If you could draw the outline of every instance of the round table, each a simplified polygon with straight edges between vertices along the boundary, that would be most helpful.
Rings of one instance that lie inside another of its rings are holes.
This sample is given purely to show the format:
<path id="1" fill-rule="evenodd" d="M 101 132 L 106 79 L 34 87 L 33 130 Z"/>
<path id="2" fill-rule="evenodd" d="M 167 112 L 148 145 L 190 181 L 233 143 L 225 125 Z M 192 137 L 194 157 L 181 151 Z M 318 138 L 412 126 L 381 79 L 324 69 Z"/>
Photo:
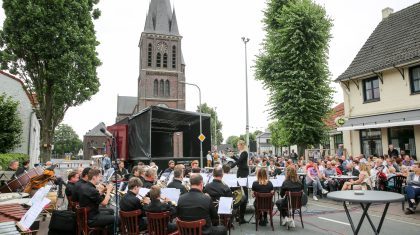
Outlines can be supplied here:
<path id="1" fill-rule="evenodd" d="M 347 180 L 354 179 L 358 179 L 358 177 L 356 176 L 340 175 L 342 176 L 330 176 L 330 178 L 337 179 Z"/>
<path id="2" fill-rule="evenodd" d="M 349 190 L 347 191 L 339 191 L 331 192 L 326 196 L 334 201 L 338 201 L 343 202 L 344 208 L 354 234 L 358 234 L 365 217 L 367 218 L 375 234 L 379 234 L 386 214 L 390 203 L 395 202 L 401 202 L 405 200 L 404 195 L 392 192 L 376 191 L 366 190 L 368 191 L 356 190 Z M 368 210 L 372 203 L 382 203 L 386 204 L 385 208 L 382 215 L 378 228 L 375 227 L 369 215 L 368 214 Z M 362 216 L 356 229 L 347 207 L 346 202 L 360 203 L 363 210 Z"/>

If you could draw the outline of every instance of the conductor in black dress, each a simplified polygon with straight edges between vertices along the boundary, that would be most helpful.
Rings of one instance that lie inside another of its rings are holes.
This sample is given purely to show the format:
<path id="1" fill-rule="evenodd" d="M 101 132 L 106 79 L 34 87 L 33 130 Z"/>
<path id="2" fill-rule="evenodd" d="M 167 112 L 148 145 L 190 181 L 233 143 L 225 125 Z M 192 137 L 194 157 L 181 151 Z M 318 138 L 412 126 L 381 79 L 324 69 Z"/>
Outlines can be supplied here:
<path id="1" fill-rule="evenodd" d="M 239 140 L 237 144 L 237 146 L 239 153 L 239 157 L 234 157 L 236 162 L 237 163 L 235 163 L 238 168 L 237 173 L 237 178 L 247 178 L 249 174 L 248 161 L 248 156 L 247 147 L 244 141 L 243 140 Z M 241 224 L 246 223 L 244 217 L 248 200 L 248 190 L 246 187 L 242 187 L 245 194 L 245 198 L 244 202 L 240 205 L 240 209 L 239 211 L 240 215 L 240 219 L 239 223 Z"/>

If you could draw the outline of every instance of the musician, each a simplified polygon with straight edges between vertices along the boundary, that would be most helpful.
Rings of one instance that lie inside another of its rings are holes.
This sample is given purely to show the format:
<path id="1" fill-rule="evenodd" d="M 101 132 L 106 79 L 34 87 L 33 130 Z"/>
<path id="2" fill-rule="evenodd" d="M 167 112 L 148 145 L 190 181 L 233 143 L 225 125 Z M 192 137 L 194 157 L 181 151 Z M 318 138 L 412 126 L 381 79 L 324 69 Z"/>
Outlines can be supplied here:
<path id="1" fill-rule="evenodd" d="M 58 190 L 57 192 L 58 198 L 63 198 L 62 189 L 64 183 L 64 179 L 63 181 L 62 177 L 56 175 L 54 180 L 54 184 L 58 186 Z M 45 163 L 44 170 L 50 171 L 54 171 L 54 169 L 56 166 L 57 165 L 53 165 L 51 161 L 48 161 Z"/>
<path id="2" fill-rule="evenodd" d="M 222 226 L 212 226 L 212 219 L 218 219 L 217 212 L 212 204 L 211 198 L 203 193 L 203 177 L 199 174 L 191 174 L 190 180 L 191 186 L 191 190 L 188 192 L 180 196 L 178 203 L 178 216 L 181 220 L 186 221 L 193 221 L 202 219 L 206 219 L 206 223 L 201 233 L 205 235 L 208 234 L 224 235 L 228 233 L 227 232 L 226 228 Z"/>
<path id="3" fill-rule="evenodd" d="M 124 180 L 122 179 L 126 179 L 129 175 L 128 170 L 124 168 L 124 161 L 120 161 L 118 164 L 118 169 L 116 171 L 117 176 L 119 176 L 119 179 Z"/>
<path id="4" fill-rule="evenodd" d="M 143 184 L 145 183 L 145 173 L 147 168 L 143 165 L 138 165 L 139 167 L 138 166 L 139 177 Z"/>
<path id="5" fill-rule="evenodd" d="M 282 225 L 286 224 L 287 209 L 288 199 L 286 193 L 287 191 L 294 192 L 298 192 L 302 190 L 303 186 L 297 175 L 297 170 L 293 167 L 289 167 L 285 169 L 286 173 L 286 177 L 285 180 L 282 185 L 280 193 L 281 198 L 275 202 L 278 209 L 280 212 L 280 216 L 282 216 Z"/>
<path id="6" fill-rule="evenodd" d="M 269 180 L 267 176 L 267 172 L 266 168 L 260 168 L 257 172 L 257 181 L 254 181 L 252 185 L 252 192 L 253 190 L 252 196 L 255 197 L 255 196 L 254 192 L 263 193 L 267 193 L 274 192 L 274 188 L 272 183 Z M 267 223 L 268 222 L 267 217 L 267 212 L 264 212 L 264 219 L 262 220 L 260 220 L 260 226 L 265 226 Z M 255 200 L 254 202 L 254 207 L 255 205 Z"/>
<path id="7" fill-rule="evenodd" d="M 150 168 L 146 170 L 145 176 L 145 180 L 143 186 L 144 188 L 148 188 L 149 189 L 153 186 L 157 176 L 156 169 L 154 168 Z"/>
<path id="8" fill-rule="evenodd" d="M 17 170 L 19 166 L 19 162 L 16 160 L 12 160 L 9 164 L 8 169 L 7 167 L 6 171 L 14 171 L 15 173 L 15 174 L 12 175 L 11 179 L 15 179 L 16 177 L 16 173 Z"/>
<path id="9" fill-rule="evenodd" d="M 140 173 L 139 168 L 138 166 L 134 166 L 132 169 L 132 171 L 129 177 L 130 180 L 132 177 L 136 177 L 138 178 L 140 177 Z"/>
<path id="10" fill-rule="evenodd" d="M 22 167 L 20 167 L 17 169 L 15 174 L 17 177 L 25 173 L 29 170 L 30 161 L 29 160 L 25 160 L 22 165 Z"/>
<path id="11" fill-rule="evenodd" d="M 88 225 L 92 227 L 102 227 L 107 226 L 111 235 L 113 233 L 114 221 L 114 216 L 104 211 L 99 210 L 99 205 L 104 206 L 108 204 L 113 187 L 113 184 L 107 184 L 105 192 L 99 192 L 96 187 L 100 182 L 102 177 L 99 169 L 90 169 L 88 175 L 88 181 L 83 185 L 79 194 L 79 207 L 87 207 L 90 209 L 88 215 Z"/>
<path id="12" fill-rule="evenodd" d="M 87 168 L 83 169 L 80 180 L 76 182 L 72 190 L 72 194 L 71 192 L 72 197 L 72 201 L 75 202 L 79 202 L 79 194 L 81 191 L 83 184 L 85 184 L 88 180 L 88 174 L 91 169 L 90 167 L 85 167 Z"/>
<path id="13" fill-rule="evenodd" d="M 176 208 L 168 198 L 163 198 L 161 195 L 161 190 L 159 186 L 155 185 L 153 186 L 152 186 L 149 192 L 150 196 L 150 204 L 144 206 L 143 208 L 145 212 L 159 213 L 167 211 L 169 211 L 171 215 L 172 216 L 176 214 Z M 168 231 L 167 232 L 169 233 L 173 232 L 177 230 L 176 224 L 172 223 L 168 223 L 167 227 Z"/>
<path id="14" fill-rule="evenodd" d="M 132 177 L 128 182 L 128 190 L 127 194 L 124 195 L 120 201 L 120 209 L 123 211 L 132 211 L 140 209 L 142 212 L 143 210 L 143 205 L 145 204 L 149 204 L 150 202 L 150 198 L 146 197 L 145 197 L 141 199 L 137 197 L 138 193 L 139 193 L 140 189 L 143 185 L 142 181 L 138 178 L 136 177 Z M 147 229 L 147 221 L 144 213 L 142 213 L 139 218 L 139 230 L 143 230 Z"/>
<path id="15" fill-rule="evenodd" d="M 75 186 L 75 183 L 79 181 L 79 175 L 77 171 L 73 171 L 68 174 L 68 181 L 65 190 L 65 196 L 66 194 L 67 198 L 71 198 L 72 196 L 72 191 Z"/>
<path id="16" fill-rule="evenodd" d="M 237 144 L 237 146 L 239 153 L 239 158 L 235 157 L 234 156 L 235 161 L 235 165 L 238 167 L 237 174 L 237 178 L 247 178 L 249 174 L 248 163 L 248 155 L 247 148 L 244 141 L 243 140 L 239 140 Z M 239 211 L 240 215 L 240 219 L 239 223 L 242 224 L 247 222 L 244 218 L 247 202 L 248 204 L 248 190 L 246 187 L 242 187 L 245 194 L 245 198 L 244 202 L 240 205 L 240 209 Z"/>
<path id="17" fill-rule="evenodd" d="M 166 169 L 165 170 L 162 174 L 166 174 L 168 175 L 173 171 L 175 166 L 175 162 L 172 160 L 171 159 L 168 163 L 168 166 L 170 166 Z"/>
<path id="18" fill-rule="evenodd" d="M 186 188 L 185 187 L 182 183 L 183 179 L 183 170 L 181 169 L 176 169 L 172 172 L 174 173 L 174 177 L 172 182 L 168 184 L 167 188 L 173 188 L 180 189 L 180 191 L 181 195 L 187 192 Z"/>
<path id="19" fill-rule="evenodd" d="M 213 202 L 217 201 L 222 197 L 232 197 L 232 192 L 230 188 L 225 184 L 222 181 L 223 175 L 223 171 L 221 167 L 219 167 L 214 169 L 213 174 L 213 180 L 212 182 L 207 184 L 205 187 L 203 192 L 209 194 L 213 201 Z"/>

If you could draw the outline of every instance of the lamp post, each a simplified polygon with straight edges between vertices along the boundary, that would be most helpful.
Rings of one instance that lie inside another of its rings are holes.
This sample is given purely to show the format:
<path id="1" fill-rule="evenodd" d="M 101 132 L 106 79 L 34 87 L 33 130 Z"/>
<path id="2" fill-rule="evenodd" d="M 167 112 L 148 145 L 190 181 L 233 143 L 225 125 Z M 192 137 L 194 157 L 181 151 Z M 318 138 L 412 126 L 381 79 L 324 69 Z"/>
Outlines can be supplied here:
<path id="1" fill-rule="evenodd" d="M 215 124 L 214 122 L 215 128 L 214 127 L 215 131 L 214 136 L 214 141 L 215 151 L 217 151 L 217 111 L 216 113 L 217 107 L 213 108 L 215 109 Z"/>
<path id="2" fill-rule="evenodd" d="M 182 81 L 178 81 L 178 83 L 194 86 L 198 89 L 199 93 L 199 109 L 200 121 L 199 119 L 200 125 L 200 136 L 202 133 L 202 120 L 201 103 L 201 90 L 199 86 L 195 84 L 191 83 L 184 82 Z M 201 167 L 204 167 L 203 162 L 203 153 L 202 142 L 200 139 L 200 161 Z"/>
<path id="3" fill-rule="evenodd" d="M 249 149 L 249 120 L 248 103 L 248 85 L 247 68 L 247 44 L 250 40 L 249 38 L 243 37 L 242 38 L 243 43 L 244 41 L 245 51 L 245 71 L 246 89 L 246 144 L 248 147 Z"/>

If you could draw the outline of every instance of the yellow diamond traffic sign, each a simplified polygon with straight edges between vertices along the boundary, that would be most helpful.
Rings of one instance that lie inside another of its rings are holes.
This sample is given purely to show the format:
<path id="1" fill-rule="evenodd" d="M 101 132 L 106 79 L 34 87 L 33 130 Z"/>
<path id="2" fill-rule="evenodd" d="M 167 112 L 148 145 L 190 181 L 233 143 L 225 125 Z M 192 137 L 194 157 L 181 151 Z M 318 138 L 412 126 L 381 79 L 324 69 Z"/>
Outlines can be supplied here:
<path id="1" fill-rule="evenodd" d="M 200 134 L 198 138 L 202 143 L 204 141 L 206 137 L 202 134 Z"/>

